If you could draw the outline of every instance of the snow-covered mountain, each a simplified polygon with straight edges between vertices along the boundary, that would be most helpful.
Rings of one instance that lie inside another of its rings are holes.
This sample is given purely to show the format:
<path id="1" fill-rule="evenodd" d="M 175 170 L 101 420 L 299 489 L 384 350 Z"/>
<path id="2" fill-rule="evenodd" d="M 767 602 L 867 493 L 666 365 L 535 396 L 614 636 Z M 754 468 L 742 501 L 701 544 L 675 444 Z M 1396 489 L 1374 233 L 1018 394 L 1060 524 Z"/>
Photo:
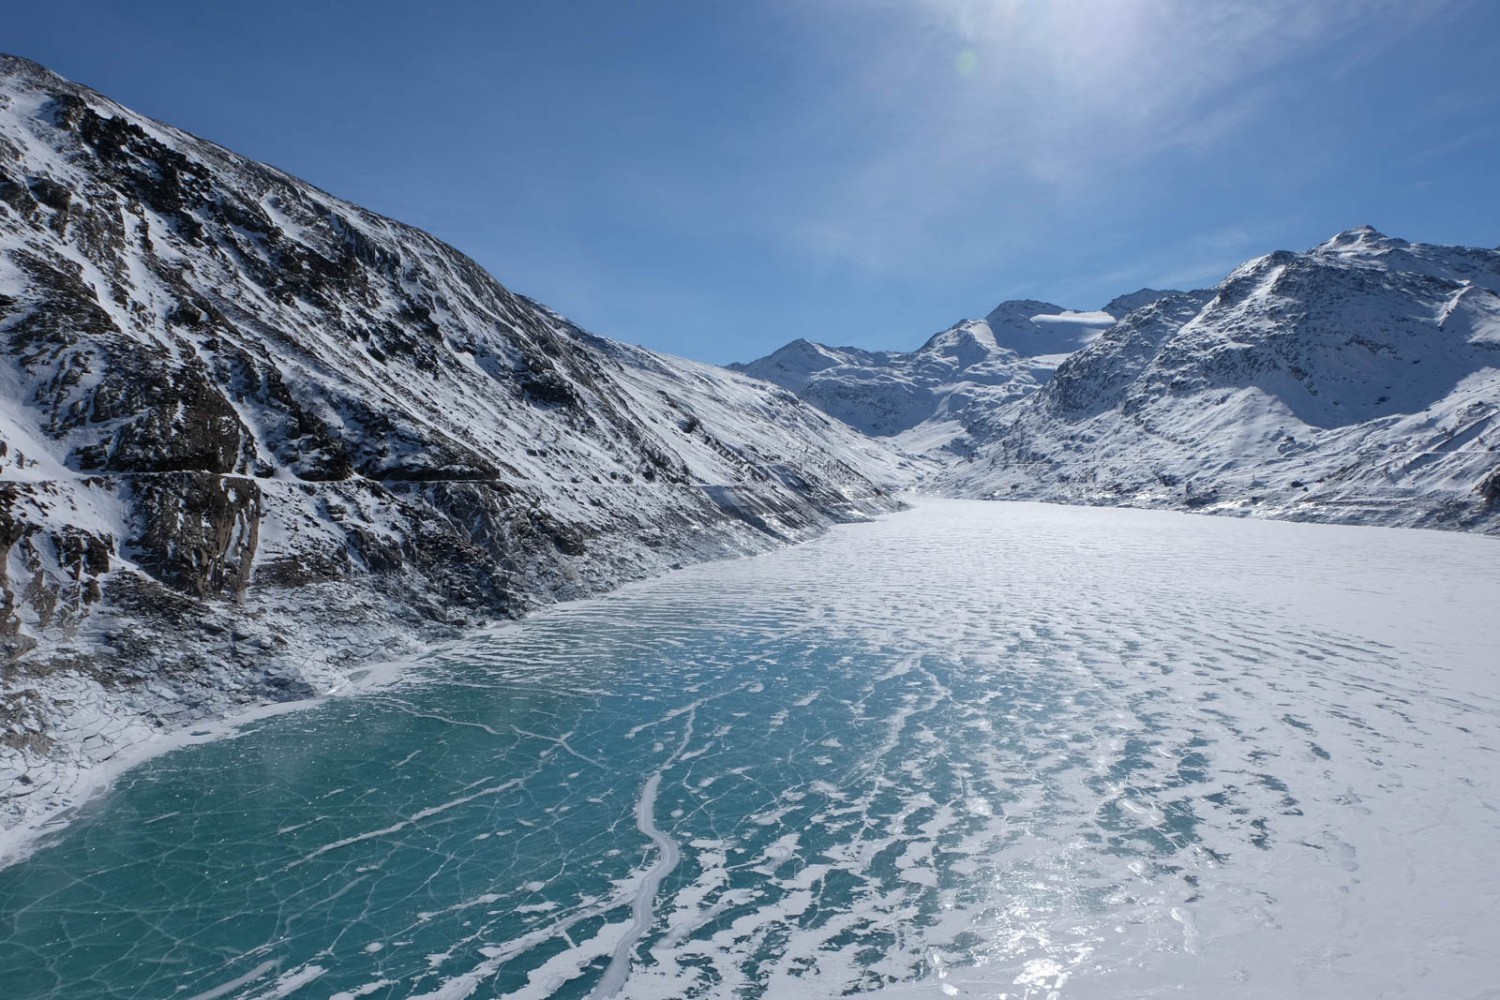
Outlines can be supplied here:
<path id="1" fill-rule="evenodd" d="M 134 113 L 27 60 L 0 56 L 0 632 L 7 682 L 0 708 L 0 746 L 46 747 L 35 677 L 62 665 L 117 685 L 158 687 L 190 717 L 228 690 L 238 700 L 305 692 L 317 644 L 360 625 L 370 637 L 393 621 L 461 623 L 491 619 L 703 558 L 762 549 L 897 506 L 882 487 L 891 453 L 766 382 L 599 339 L 500 285 L 465 256 L 424 233 L 346 203 L 281 172 Z"/>
<path id="2" fill-rule="evenodd" d="M 1088 344 L 1121 316 L 1108 311 L 1080 312 L 1037 300 L 1015 300 L 1002 303 L 982 319 L 964 320 L 935 335 L 914 352 L 877 352 L 825 346 L 800 339 L 761 359 L 729 367 L 781 385 L 844 422 L 873 436 L 901 436 L 909 450 L 964 452 L 970 426 L 1010 400 L 1029 395 L 1046 382 L 1064 357 Z M 1169 293 L 1144 289 L 1134 295 L 1146 301 Z"/>
<path id="3" fill-rule="evenodd" d="M 739 369 L 776 382 L 866 433 L 887 436 L 910 455 L 935 459 L 924 488 L 951 494 L 1239 511 L 1294 518 L 1500 530 L 1500 250 L 1410 244 L 1361 226 L 1303 253 L 1281 251 L 1249 261 L 1214 288 L 1184 293 L 1146 289 L 1118 297 L 1092 315 L 1033 301 L 1004 303 L 983 320 L 966 320 L 932 338 L 916 352 L 866 352 L 799 341 Z"/>
<path id="4" fill-rule="evenodd" d="M 998 346 L 1028 358 L 1066 355 L 1084 347 L 1119 318 L 1105 309 L 1089 312 L 1082 312 L 1035 300 L 1009 300 L 998 305 L 982 321 L 989 330 Z"/>
<path id="5" fill-rule="evenodd" d="M 945 470 L 933 485 L 958 494 L 1234 510 L 1309 519 L 1500 529 L 1500 250 L 1414 244 L 1361 227 L 1340 234 L 1304 253 L 1279 251 L 1242 264 L 1211 292 L 1167 296 L 1136 310 L 1058 368 L 1053 380 L 1028 398 L 999 408 L 974 461 Z"/>

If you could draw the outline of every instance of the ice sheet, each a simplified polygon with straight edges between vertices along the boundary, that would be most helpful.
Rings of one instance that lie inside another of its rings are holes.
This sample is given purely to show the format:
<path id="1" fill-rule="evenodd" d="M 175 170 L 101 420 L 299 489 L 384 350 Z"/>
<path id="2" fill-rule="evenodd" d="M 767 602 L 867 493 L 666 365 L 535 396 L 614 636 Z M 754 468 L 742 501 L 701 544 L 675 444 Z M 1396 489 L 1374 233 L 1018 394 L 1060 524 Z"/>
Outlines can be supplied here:
<path id="1" fill-rule="evenodd" d="M 200 994 L 230 986 L 225 996 L 686 997 L 976 996 L 1018 998 L 1482 996 L 1494 983 L 1492 942 L 1500 936 L 1500 635 L 1497 542 L 1477 536 L 1205 518 L 1152 512 L 939 501 L 773 555 L 689 569 L 455 644 L 426 667 L 426 680 L 263 720 L 234 740 L 190 747 L 137 768 L 56 843 L 0 875 L 0 973 L 23 997 Z"/>

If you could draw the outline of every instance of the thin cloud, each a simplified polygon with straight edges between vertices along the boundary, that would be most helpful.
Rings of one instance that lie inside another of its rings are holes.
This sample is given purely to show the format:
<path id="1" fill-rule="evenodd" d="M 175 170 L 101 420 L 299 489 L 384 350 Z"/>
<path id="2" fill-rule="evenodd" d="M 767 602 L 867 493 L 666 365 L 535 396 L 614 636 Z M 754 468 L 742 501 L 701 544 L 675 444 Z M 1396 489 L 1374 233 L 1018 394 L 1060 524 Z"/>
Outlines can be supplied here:
<path id="1" fill-rule="evenodd" d="M 814 31 L 874 11 L 877 30 L 864 26 L 845 35 L 862 48 L 861 65 L 803 114 L 802 128 L 814 145 L 820 135 L 849 133 L 849 120 L 872 123 L 865 143 L 846 150 L 834 176 L 813 187 L 814 199 L 796 199 L 796 219 L 775 219 L 807 253 L 878 273 L 906 273 L 983 266 L 1069 213 L 1064 203 L 1108 196 L 1117 176 L 1158 156 L 1209 156 L 1245 134 L 1280 101 L 1294 98 L 1275 71 L 1298 56 L 1339 46 L 1341 67 L 1374 57 L 1416 21 L 1435 16 L 1452 5 L 1444 0 L 1419 5 L 1393 0 L 1318 5 L 1299 0 L 1203 3 L 1199 0 L 926 0 L 907 3 L 827 0 L 812 13 Z"/>

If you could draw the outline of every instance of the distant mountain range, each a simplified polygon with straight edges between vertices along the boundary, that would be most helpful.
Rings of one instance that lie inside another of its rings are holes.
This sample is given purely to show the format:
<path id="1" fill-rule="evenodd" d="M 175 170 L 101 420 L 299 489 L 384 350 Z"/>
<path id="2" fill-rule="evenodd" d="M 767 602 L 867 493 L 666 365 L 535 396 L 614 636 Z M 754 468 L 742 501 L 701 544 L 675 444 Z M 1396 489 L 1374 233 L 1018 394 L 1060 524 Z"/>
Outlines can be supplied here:
<path id="1" fill-rule="evenodd" d="M 1085 346 L 1132 308 L 1168 293 L 1144 289 L 1094 312 L 1076 312 L 1040 300 L 1005 301 L 983 319 L 962 321 L 932 337 L 915 352 L 875 352 L 795 341 L 766 357 L 730 368 L 781 385 L 851 426 L 876 437 L 898 435 L 928 423 L 965 423 L 1008 401 L 1029 394 L 1046 382 L 1063 358 Z"/>
<path id="2" fill-rule="evenodd" d="M 881 435 L 937 465 L 923 487 L 954 495 L 1233 511 L 1292 518 L 1500 531 L 1500 250 L 1412 244 L 1361 226 L 1302 253 L 1279 251 L 1242 264 L 1214 288 L 1190 292 L 1143 291 L 1118 298 L 1096 314 L 1070 312 L 1042 302 L 1007 302 L 985 319 L 959 323 L 912 353 L 868 353 L 798 341 L 741 369 L 784 386 L 865 432 Z M 1076 349 L 1060 358 L 1055 349 L 1070 342 Z"/>

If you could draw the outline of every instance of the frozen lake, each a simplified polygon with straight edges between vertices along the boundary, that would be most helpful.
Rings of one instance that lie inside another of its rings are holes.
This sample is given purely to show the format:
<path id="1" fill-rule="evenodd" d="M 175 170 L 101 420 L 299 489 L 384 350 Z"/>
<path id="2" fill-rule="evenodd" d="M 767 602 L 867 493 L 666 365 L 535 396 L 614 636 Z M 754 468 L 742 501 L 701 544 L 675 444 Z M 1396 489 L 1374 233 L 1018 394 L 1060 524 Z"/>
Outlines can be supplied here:
<path id="1" fill-rule="evenodd" d="M 1493 997 L 1500 956 L 1500 542 L 1482 537 L 1021 504 L 924 501 L 916 510 L 765 557 L 695 567 L 452 646 L 423 661 L 402 685 L 251 723 L 237 737 L 173 752 L 131 771 L 52 844 L 0 873 L 0 994 L 22 998 L 825 997 L 872 990 L 888 997 Z"/>

